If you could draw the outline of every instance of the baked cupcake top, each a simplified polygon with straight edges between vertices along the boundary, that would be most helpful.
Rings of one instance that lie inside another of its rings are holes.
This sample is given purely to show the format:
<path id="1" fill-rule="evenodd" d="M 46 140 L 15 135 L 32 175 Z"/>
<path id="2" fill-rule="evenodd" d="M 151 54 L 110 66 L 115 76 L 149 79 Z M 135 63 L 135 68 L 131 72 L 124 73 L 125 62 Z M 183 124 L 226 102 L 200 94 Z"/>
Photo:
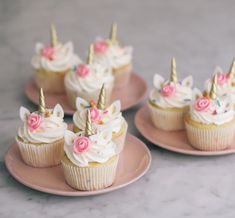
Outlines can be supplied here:
<path id="1" fill-rule="evenodd" d="M 70 72 L 66 75 L 65 82 L 66 86 L 71 88 L 71 89 L 80 91 L 89 92 L 87 93 L 94 91 L 99 90 L 103 83 L 104 84 L 109 85 L 113 83 L 114 79 L 113 75 L 112 74 L 111 68 L 93 62 L 93 49 L 94 51 L 93 45 L 91 45 L 89 50 L 88 61 L 87 59 L 87 64 L 84 63 L 80 64 L 76 67 Z"/>
<path id="2" fill-rule="evenodd" d="M 90 111 L 92 124 L 96 129 L 102 129 L 106 128 L 111 129 L 113 133 L 117 133 L 120 131 L 125 120 L 122 115 L 121 110 L 121 105 L 120 100 L 117 100 L 113 102 L 110 106 L 106 107 L 105 99 L 105 89 L 104 85 L 103 85 L 100 91 L 98 101 L 97 103 L 91 100 L 90 102 L 87 101 L 79 97 L 77 97 L 76 102 L 76 106 L 77 110 L 74 114 L 73 117 L 73 121 L 76 126 L 77 127 L 81 130 L 85 130 L 86 116 L 88 110 Z"/>
<path id="3" fill-rule="evenodd" d="M 217 86 L 217 96 L 220 98 L 227 98 L 225 97 L 231 98 L 234 103 L 235 101 L 235 86 L 233 86 L 233 83 L 235 71 L 235 59 L 234 59 L 228 72 L 226 74 L 220 67 L 216 67 L 214 74 L 214 75 L 217 74 L 218 85 Z M 205 89 L 208 93 L 211 88 L 213 79 L 208 79 L 205 83 Z"/>
<path id="4" fill-rule="evenodd" d="M 211 88 L 209 93 L 207 92 L 202 95 L 202 93 L 198 90 L 194 92 L 195 99 L 193 103 L 190 107 L 190 115 L 191 119 L 197 122 L 204 124 L 210 124 L 221 125 L 228 122 L 232 121 L 234 118 L 234 113 L 232 104 L 226 98 L 222 99 L 217 97 L 217 89 L 218 85 L 217 74 L 215 74 Z"/>
<path id="5" fill-rule="evenodd" d="M 52 72 L 62 72 L 67 71 L 82 62 L 81 61 L 80 59 L 74 52 L 73 42 L 68 42 L 63 45 L 62 43 L 58 41 L 55 28 L 52 24 L 51 31 L 51 44 L 47 46 L 46 46 L 41 43 L 37 43 L 35 47 L 35 49 L 36 55 L 33 57 L 31 62 L 33 67 L 36 69 L 44 69 L 45 71 Z"/>
<path id="6" fill-rule="evenodd" d="M 166 80 L 161 76 L 159 74 L 155 74 L 153 84 L 154 82 L 154 87 L 149 96 L 150 103 L 164 109 L 165 108 L 183 108 L 189 105 L 192 99 L 192 90 L 193 80 L 192 76 L 189 76 L 182 80 L 183 81 L 178 81 L 176 71 L 176 63 L 174 58 L 172 59 L 171 68 L 171 73 L 170 80 Z"/>
<path id="7" fill-rule="evenodd" d="M 25 142 L 38 144 L 45 143 L 51 143 L 61 139 L 64 137 L 65 130 L 67 129 L 67 124 L 63 121 L 64 113 L 62 107 L 58 104 L 52 109 L 46 109 L 45 106 L 43 93 L 41 88 L 40 95 L 40 103 L 39 110 L 35 112 L 30 113 L 30 111 L 24 107 L 20 107 L 20 117 L 23 122 L 23 126 L 18 129 L 18 137 Z"/>
<path id="8" fill-rule="evenodd" d="M 121 46 L 117 40 L 117 25 L 113 23 L 112 28 L 110 35 L 110 39 L 101 40 L 103 39 L 101 39 L 96 41 L 94 45 L 94 62 L 99 63 L 102 65 L 106 66 L 110 66 L 110 67 L 115 69 L 131 64 L 132 60 L 132 58 L 133 48 L 129 46 L 125 46 L 125 47 Z"/>
<path id="9" fill-rule="evenodd" d="M 76 134 L 72 132 L 67 130 L 65 133 L 65 144 L 64 149 L 67 156 L 70 161 L 74 164 L 80 167 L 84 167 L 89 165 L 89 163 L 104 163 L 114 156 L 115 156 L 115 149 L 116 145 L 112 140 L 112 132 L 107 129 L 103 131 L 95 131 L 92 129 L 90 116 L 89 109 L 87 114 L 86 126 L 85 131 L 78 132 Z"/>

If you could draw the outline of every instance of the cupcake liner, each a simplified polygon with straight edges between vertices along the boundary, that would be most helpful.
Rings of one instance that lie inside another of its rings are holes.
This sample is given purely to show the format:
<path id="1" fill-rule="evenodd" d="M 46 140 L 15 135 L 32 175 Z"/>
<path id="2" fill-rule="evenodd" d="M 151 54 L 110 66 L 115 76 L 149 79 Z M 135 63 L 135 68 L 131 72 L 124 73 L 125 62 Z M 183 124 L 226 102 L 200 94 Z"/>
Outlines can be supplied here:
<path id="1" fill-rule="evenodd" d="M 115 156 L 114 159 L 105 163 L 96 165 L 96 166 L 81 167 L 74 165 L 70 160 L 69 163 L 68 163 L 62 159 L 62 164 L 66 181 L 69 185 L 75 189 L 86 191 L 96 190 L 103 189 L 112 185 L 115 179 L 117 166 L 118 162 L 118 156 Z"/>
<path id="2" fill-rule="evenodd" d="M 231 144 L 233 140 L 234 136 L 234 130 L 235 130 L 233 121 L 231 124 L 219 126 L 208 128 L 206 128 L 206 124 L 204 128 L 202 127 L 195 127 L 187 122 L 186 120 L 185 122 L 187 135 L 188 139 L 192 146 L 193 147 L 199 150 L 208 151 L 214 151 L 223 150 L 229 147 Z"/>
<path id="3" fill-rule="evenodd" d="M 65 83 L 65 88 L 68 100 L 70 105 L 75 109 L 76 109 L 76 98 L 79 97 L 85 99 L 86 101 L 95 100 L 93 101 L 98 101 L 98 100 L 100 89 L 87 93 L 88 92 L 82 92 L 75 90 L 71 89 L 71 88 L 66 86 L 66 84 Z M 113 87 L 113 83 L 106 87 L 105 86 L 106 90 L 106 104 L 108 105 L 110 101 L 111 96 Z"/>
<path id="4" fill-rule="evenodd" d="M 59 72 L 48 72 L 42 69 L 39 69 L 35 71 L 35 82 L 38 88 L 43 88 L 44 91 L 48 93 L 64 93 L 65 91 L 64 82 L 64 78 L 66 74 L 69 71 Z"/>
<path id="5" fill-rule="evenodd" d="M 124 124 L 120 131 L 120 135 L 118 132 L 116 136 L 115 134 L 113 137 L 113 141 L 116 145 L 116 148 L 115 153 L 118 154 L 121 152 L 122 152 L 123 149 L 125 144 L 126 137 L 128 126 L 127 122 L 125 121 L 124 120 Z"/>
<path id="6" fill-rule="evenodd" d="M 182 130 L 185 128 L 184 121 L 184 117 L 188 109 L 186 106 L 186 108 L 182 108 L 182 110 L 175 110 L 174 112 L 174 109 L 170 110 L 166 110 L 158 108 L 153 106 L 148 103 L 148 106 L 149 110 L 152 120 L 153 123 L 156 128 L 161 129 L 167 131 L 171 131 Z"/>
<path id="7" fill-rule="evenodd" d="M 113 74 L 115 79 L 114 80 L 114 87 L 117 88 L 122 88 L 128 84 L 132 71 L 132 65 L 130 64 L 123 66 L 119 68 L 114 68 L 113 70 Z"/>
<path id="8" fill-rule="evenodd" d="M 35 145 L 31 143 L 26 143 L 16 138 L 16 141 L 18 145 L 22 158 L 26 164 L 35 167 L 51 167 L 60 164 L 62 158 L 64 153 L 64 139 L 59 140 L 55 142 L 46 144 Z"/>

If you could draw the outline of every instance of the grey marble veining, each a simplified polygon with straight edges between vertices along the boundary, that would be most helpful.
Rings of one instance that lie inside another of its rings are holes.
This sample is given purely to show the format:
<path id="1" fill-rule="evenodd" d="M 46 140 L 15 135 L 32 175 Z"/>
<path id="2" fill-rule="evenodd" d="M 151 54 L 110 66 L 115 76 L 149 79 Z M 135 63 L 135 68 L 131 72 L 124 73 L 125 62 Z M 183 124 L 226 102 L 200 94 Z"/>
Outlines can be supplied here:
<path id="1" fill-rule="evenodd" d="M 8 173 L 3 162 L 5 153 L 8 147 L 13 141 L 20 122 L 18 115 L 19 106 L 24 105 L 31 109 L 37 108 L 24 97 L 24 84 L 32 74 L 30 63 L 30 59 L 34 52 L 34 46 L 37 41 L 47 42 L 49 38 L 48 31 L 51 21 L 56 24 L 59 36 L 62 41 L 72 40 L 78 53 L 84 58 L 87 47 L 97 35 L 106 36 L 112 21 L 117 21 L 119 25 L 119 37 L 123 43 L 134 45 L 134 65 L 137 73 L 143 76 L 150 86 L 154 72 L 165 74 L 169 72 L 170 60 L 172 56 L 176 57 L 178 71 L 181 78 L 191 73 L 195 78 L 195 83 L 199 88 L 203 88 L 203 82 L 213 71 L 217 64 L 227 70 L 235 53 L 235 29 L 234 25 L 235 17 L 235 2 L 231 0 L 220 1 L 200 0 L 196 1 L 188 0 L 170 1 L 150 0 L 146 1 L 130 0 L 121 1 L 108 0 L 94 1 L 90 0 L 52 1 L 31 1 L 23 0 L 13 1 L 0 0 L 0 145 L 0 218 L 11 218 L 64 217 L 69 218 L 76 217 L 113 218 L 146 217 L 173 218 L 184 217 L 196 218 L 211 217 L 235 218 L 235 155 L 216 157 L 196 157 L 177 154 L 160 149 L 143 139 L 134 127 L 133 118 L 140 105 L 123 113 L 129 123 L 129 131 L 137 136 L 145 142 L 151 150 L 153 160 L 151 168 L 147 174 L 142 179 L 130 186 L 111 193 L 92 197 L 74 198 L 54 196 L 32 190 L 16 182 Z M 71 118 L 67 117 L 66 121 L 70 122 Z"/>

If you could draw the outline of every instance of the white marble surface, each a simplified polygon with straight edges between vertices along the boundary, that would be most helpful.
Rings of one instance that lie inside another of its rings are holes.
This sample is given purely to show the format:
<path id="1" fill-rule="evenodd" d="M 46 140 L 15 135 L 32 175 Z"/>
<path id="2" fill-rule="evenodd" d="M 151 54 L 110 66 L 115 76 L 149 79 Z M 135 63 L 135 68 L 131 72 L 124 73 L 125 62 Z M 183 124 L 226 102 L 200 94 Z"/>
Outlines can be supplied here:
<path id="1" fill-rule="evenodd" d="M 73 40 L 77 52 L 84 57 L 85 51 L 91 41 L 98 35 L 107 35 L 112 20 L 118 21 L 120 32 L 119 37 L 123 42 L 132 44 L 135 49 L 135 59 L 134 64 L 136 71 L 146 79 L 150 85 L 154 72 L 169 72 L 169 62 L 172 56 L 176 57 L 178 65 L 178 71 L 183 78 L 188 72 L 195 76 L 197 86 L 202 87 L 202 83 L 212 72 L 217 63 L 227 70 L 235 53 L 235 29 L 234 25 L 235 15 L 235 2 L 231 0 L 220 1 L 198 0 L 161 1 L 157 0 L 140 1 L 136 0 L 115 1 L 111 0 L 94 1 L 90 0 L 56 1 L 12 1 L 0 0 L 0 127 L 0 214 L 0 218 L 13 218 L 64 217 L 68 218 L 75 217 L 111 218 L 146 217 L 170 218 L 187 217 L 235 218 L 235 155 L 216 157 L 196 157 L 181 155 L 166 151 L 156 147 L 145 141 L 138 133 L 133 123 L 134 114 L 139 107 L 129 110 L 124 113 L 129 123 L 129 131 L 144 140 L 151 150 L 153 160 L 150 171 L 142 179 L 130 186 L 115 192 L 94 197 L 72 198 L 54 196 L 34 191 L 16 182 L 7 172 L 3 162 L 4 155 L 8 147 L 12 142 L 19 124 L 18 109 L 21 104 L 35 110 L 34 105 L 29 102 L 24 95 L 24 84 L 32 74 L 29 62 L 34 50 L 34 45 L 38 40 L 45 42 L 49 39 L 48 32 L 49 25 L 52 21 L 56 24 L 60 38 L 64 41 Z"/>

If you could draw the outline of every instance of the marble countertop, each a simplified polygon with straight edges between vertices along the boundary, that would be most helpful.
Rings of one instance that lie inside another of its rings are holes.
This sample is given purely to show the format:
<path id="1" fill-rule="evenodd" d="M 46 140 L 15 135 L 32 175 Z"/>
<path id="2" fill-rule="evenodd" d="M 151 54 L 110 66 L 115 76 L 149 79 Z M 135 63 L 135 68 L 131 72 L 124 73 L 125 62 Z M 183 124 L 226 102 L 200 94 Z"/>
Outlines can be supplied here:
<path id="1" fill-rule="evenodd" d="M 195 78 L 195 85 L 202 89 L 204 80 L 210 76 L 216 65 L 220 65 L 223 69 L 227 70 L 235 53 L 235 30 L 234 26 L 235 14 L 234 10 L 235 4 L 233 0 L 219 1 L 202 0 L 192 1 L 187 0 L 171 1 L 150 0 L 146 1 L 130 0 L 121 1 L 108 0 L 94 1 L 90 0 L 52 1 L 28 1 L 24 0 L 12 1 L 0 0 L 0 127 L 0 218 L 13 218 L 64 217 L 69 218 L 76 217 L 111 218 L 146 217 L 173 218 L 185 217 L 235 218 L 235 155 L 215 157 L 196 157 L 177 154 L 159 148 L 146 141 L 139 134 L 134 125 L 134 115 L 141 105 L 124 112 L 129 124 L 129 132 L 137 136 L 147 144 L 151 151 L 152 157 L 152 165 L 149 171 L 142 179 L 127 187 L 107 194 L 91 197 L 80 197 L 75 198 L 55 196 L 32 190 L 16 182 L 8 173 L 4 164 L 4 155 L 13 140 L 20 122 L 18 111 L 20 105 L 24 105 L 31 109 L 37 108 L 24 96 L 24 85 L 32 73 L 30 65 L 30 59 L 34 52 L 34 46 L 37 41 L 47 42 L 49 38 L 48 32 L 51 21 L 56 24 L 59 36 L 63 41 L 72 40 L 78 53 L 84 58 L 86 49 L 96 36 L 107 36 L 112 21 L 117 21 L 119 25 L 119 37 L 122 43 L 134 45 L 134 66 L 137 73 L 143 76 L 150 86 L 152 82 L 152 76 L 158 72 L 166 75 L 169 71 L 172 55 L 176 58 L 178 65 L 177 69 L 181 78 L 191 73 Z M 71 122 L 71 118 L 67 116 L 66 121 Z"/>

